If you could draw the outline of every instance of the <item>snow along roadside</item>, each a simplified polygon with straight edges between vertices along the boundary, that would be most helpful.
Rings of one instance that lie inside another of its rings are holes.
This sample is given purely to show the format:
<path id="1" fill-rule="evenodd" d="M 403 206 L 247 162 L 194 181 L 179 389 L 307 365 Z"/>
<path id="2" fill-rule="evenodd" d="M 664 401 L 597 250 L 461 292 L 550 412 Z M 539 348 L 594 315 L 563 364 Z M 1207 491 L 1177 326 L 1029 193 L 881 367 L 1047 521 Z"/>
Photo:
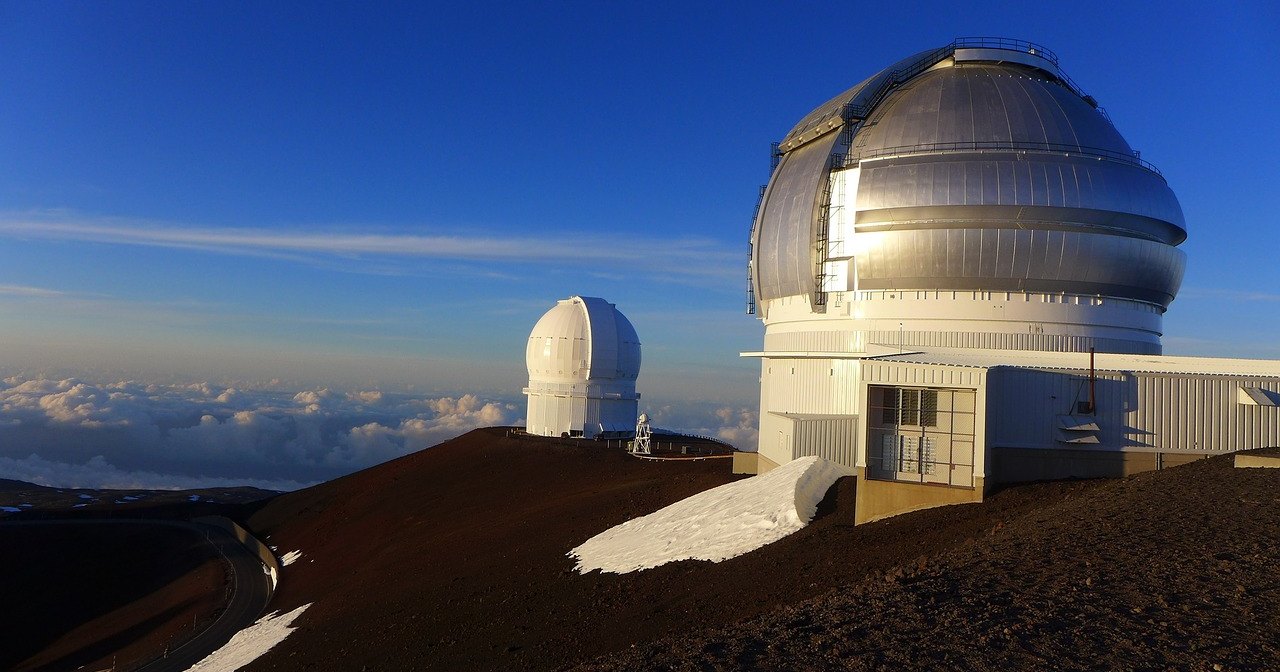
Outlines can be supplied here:
<path id="1" fill-rule="evenodd" d="M 678 560 L 695 559 L 717 562 L 737 556 L 778 540 L 802 528 L 812 520 L 818 504 L 835 481 L 850 473 L 843 467 L 820 457 L 805 457 L 790 462 L 762 475 L 723 485 L 692 496 L 645 516 L 625 522 L 591 538 L 567 554 L 577 559 L 577 572 L 584 573 L 597 569 L 607 572 L 623 573 L 655 567 Z"/>
<path id="2" fill-rule="evenodd" d="M 284 640 L 292 631 L 291 625 L 311 604 L 306 604 L 284 615 L 274 612 L 263 617 L 252 625 L 236 633 L 229 642 L 192 666 L 187 672 L 233 672 L 250 663 Z"/>

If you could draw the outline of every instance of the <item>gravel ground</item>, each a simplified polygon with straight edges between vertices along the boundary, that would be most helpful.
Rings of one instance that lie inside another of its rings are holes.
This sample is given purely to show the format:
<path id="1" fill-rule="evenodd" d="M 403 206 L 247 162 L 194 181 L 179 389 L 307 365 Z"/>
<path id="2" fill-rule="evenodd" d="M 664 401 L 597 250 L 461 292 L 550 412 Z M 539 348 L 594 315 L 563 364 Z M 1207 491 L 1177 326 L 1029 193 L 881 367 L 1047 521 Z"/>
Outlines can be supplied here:
<path id="1" fill-rule="evenodd" d="M 270 609 L 285 611 L 313 602 L 289 638 L 245 669 L 258 670 L 849 669 L 1280 670 L 1280 469 L 1232 469 L 1230 455 L 1125 479 L 1042 483 L 1009 488 L 980 503 L 921 511 L 855 527 L 849 524 L 857 483 L 845 478 L 832 487 L 810 526 L 780 541 L 723 563 L 685 561 L 626 575 L 575 572 L 567 551 L 604 529 L 735 478 L 726 460 L 647 462 L 590 443 L 533 441 L 490 428 L 325 484 L 247 506 L 240 519 L 281 553 L 301 550 L 302 559 L 286 568 Z M 87 610 L 90 589 L 70 585 L 44 605 L 71 625 L 113 612 L 120 599 Z M 47 585 L 82 560 L 41 564 L 36 559 L 70 555 L 87 540 L 65 540 L 65 552 L 17 541 L 32 554 L 23 586 Z M 102 583 L 144 585 L 113 562 L 92 564 Z M 75 648 L 91 646 L 102 661 L 103 644 L 87 638 Z M 20 659 L 43 647 L 33 638 Z M 0 629 L 7 645 L 17 631 Z"/>
<path id="2" fill-rule="evenodd" d="M 685 561 L 631 574 L 575 573 L 567 552 L 599 531 L 733 478 L 725 461 L 651 463 L 585 443 L 551 444 L 504 436 L 501 431 L 480 430 L 436 447 L 346 478 L 272 500 L 248 520 L 251 528 L 284 551 L 302 550 L 304 560 L 285 569 L 272 609 L 286 610 L 312 602 L 294 634 L 247 669 L 252 670 L 543 670 L 583 664 L 615 651 L 647 651 L 639 667 L 680 660 L 702 661 L 702 649 L 680 650 L 685 659 L 663 658 L 648 642 L 666 648 L 706 630 L 766 616 L 839 587 L 854 585 L 986 539 L 997 525 L 1056 502 L 1084 497 L 1104 482 L 1059 482 L 1009 489 L 980 504 L 922 511 L 859 527 L 845 525 L 855 493 L 848 478 L 831 489 L 813 524 L 774 544 L 721 563 Z M 735 666 L 736 652 L 722 666 Z"/>
<path id="3" fill-rule="evenodd" d="M 824 669 L 969 670 L 1049 669 L 1070 670 L 1280 670 L 1280 469 L 1231 469 L 1230 457 L 1220 457 L 1173 469 L 1098 483 L 1085 493 L 1022 512 L 998 523 L 987 536 L 964 544 L 955 551 L 899 566 L 878 576 L 838 587 L 826 595 L 707 632 L 649 642 L 581 667 L 590 670 Z"/>

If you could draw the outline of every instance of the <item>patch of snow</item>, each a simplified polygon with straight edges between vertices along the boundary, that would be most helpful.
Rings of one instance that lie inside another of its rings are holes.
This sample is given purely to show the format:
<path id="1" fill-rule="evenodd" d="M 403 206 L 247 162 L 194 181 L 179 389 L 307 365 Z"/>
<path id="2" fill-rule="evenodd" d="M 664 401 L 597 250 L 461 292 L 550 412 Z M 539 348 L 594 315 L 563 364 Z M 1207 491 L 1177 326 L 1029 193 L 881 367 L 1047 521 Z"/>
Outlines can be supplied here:
<path id="1" fill-rule="evenodd" d="M 34 505 L 29 503 L 22 503 L 18 505 L 20 506 L 18 507 L 25 508 L 33 508 Z"/>
<path id="2" fill-rule="evenodd" d="M 193 494 L 188 497 L 189 502 L 196 502 L 200 500 L 200 495 L 197 494 Z"/>
<path id="3" fill-rule="evenodd" d="M 260 619 L 255 624 L 236 633 L 229 642 L 189 668 L 187 672 L 233 672 L 249 664 L 286 638 L 292 630 L 291 625 L 311 604 L 306 604 L 284 615 L 274 612 Z"/>
<path id="4" fill-rule="evenodd" d="M 302 554 L 300 550 L 296 550 L 285 553 L 281 558 L 281 562 L 282 566 L 287 566 L 291 564 L 302 557 Z"/>
<path id="5" fill-rule="evenodd" d="M 7 506 L 0 506 L 0 512 L 10 513 L 14 513 L 21 512 L 21 509 L 17 507 Z"/>
<path id="6" fill-rule="evenodd" d="M 716 487 L 682 500 L 651 514 L 625 522 L 593 537 L 568 553 L 577 560 L 577 571 L 583 573 L 598 569 L 607 572 L 622 573 L 656 567 L 669 562 L 692 559 L 717 562 L 737 556 L 778 540 L 802 528 L 812 520 L 819 502 L 833 483 L 849 472 L 843 467 L 820 457 L 812 456 L 794 460 L 765 474 Z"/>
<path id="7" fill-rule="evenodd" d="M 94 496 L 87 494 L 80 494 L 77 496 L 81 499 L 94 499 Z"/>
<path id="8" fill-rule="evenodd" d="M 87 506 L 87 505 L 88 504 L 84 503 L 73 504 L 72 508 L 79 508 Z"/>
<path id="9" fill-rule="evenodd" d="M 125 496 L 121 498 L 125 501 L 135 501 L 139 499 L 139 497 L 137 496 Z"/>

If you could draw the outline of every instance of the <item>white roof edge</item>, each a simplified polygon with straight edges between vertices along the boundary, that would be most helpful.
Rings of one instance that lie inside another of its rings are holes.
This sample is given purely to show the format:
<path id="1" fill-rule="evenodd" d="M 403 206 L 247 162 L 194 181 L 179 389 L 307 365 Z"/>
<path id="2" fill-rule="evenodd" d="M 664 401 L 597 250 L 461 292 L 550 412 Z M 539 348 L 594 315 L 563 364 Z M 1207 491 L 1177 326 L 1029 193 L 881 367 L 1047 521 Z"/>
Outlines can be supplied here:
<path id="1" fill-rule="evenodd" d="M 1215 375 L 1245 378 L 1280 378 L 1280 360 L 1225 358 L 1105 353 L 1096 353 L 1094 365 L 1097 370 L 1158 374 Z M 884 355 L 878 358 L 883 361 L 979 368 L 1011 367 L 1016 368 L 1046 368 L 1084 370 L 1089 369 L 1089 353 L 1066 352 L 1006 351 L 934 348 L 914 353 Z"/>

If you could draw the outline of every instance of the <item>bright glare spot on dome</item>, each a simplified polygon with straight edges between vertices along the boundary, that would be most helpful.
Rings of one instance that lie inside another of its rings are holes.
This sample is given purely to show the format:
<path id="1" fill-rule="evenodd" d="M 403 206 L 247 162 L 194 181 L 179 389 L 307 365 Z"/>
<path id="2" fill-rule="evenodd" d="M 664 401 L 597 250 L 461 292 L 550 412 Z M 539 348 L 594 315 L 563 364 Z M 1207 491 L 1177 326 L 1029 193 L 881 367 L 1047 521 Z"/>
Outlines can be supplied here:
<path id="1" fill-rule="evenodd" d="M 854 233 L 848 242 L 849 249 L 854 257 L 860 257 L 868 253 L 878 245 L 881 237 L 877 234 L 871 233 Z"/>

